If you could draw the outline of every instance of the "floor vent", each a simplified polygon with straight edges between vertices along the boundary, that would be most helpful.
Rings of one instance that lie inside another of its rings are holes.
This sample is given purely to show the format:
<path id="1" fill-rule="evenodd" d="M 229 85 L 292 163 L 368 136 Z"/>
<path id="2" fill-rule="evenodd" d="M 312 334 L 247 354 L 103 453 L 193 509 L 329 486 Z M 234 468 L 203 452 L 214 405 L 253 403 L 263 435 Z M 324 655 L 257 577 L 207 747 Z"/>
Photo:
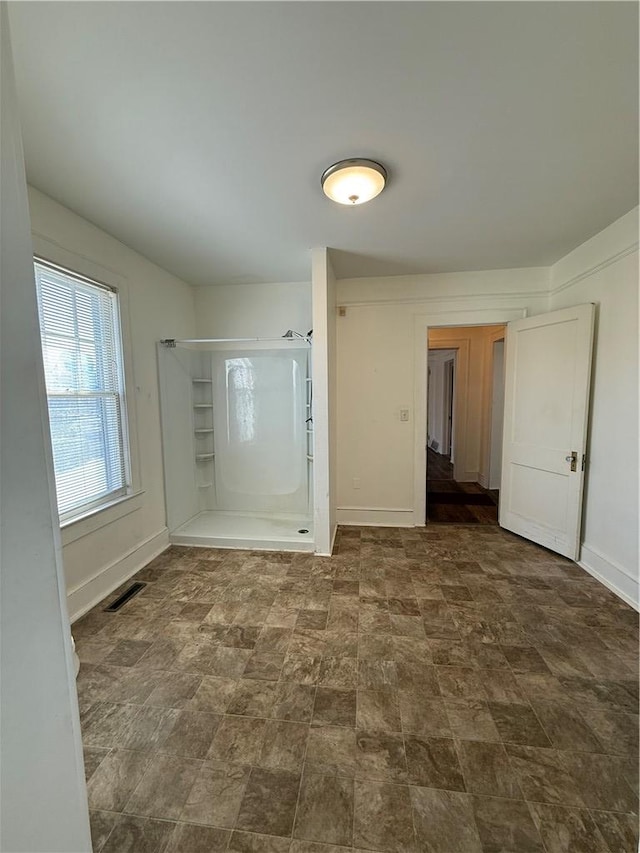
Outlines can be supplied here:
<path id="1" fill-rule="evenodd" d="M 117 611 L 126 603 L 146 586 L 146 583 L 140 582 L 135 582 L 104 610 L 107 612 L 113 612 Z"/>

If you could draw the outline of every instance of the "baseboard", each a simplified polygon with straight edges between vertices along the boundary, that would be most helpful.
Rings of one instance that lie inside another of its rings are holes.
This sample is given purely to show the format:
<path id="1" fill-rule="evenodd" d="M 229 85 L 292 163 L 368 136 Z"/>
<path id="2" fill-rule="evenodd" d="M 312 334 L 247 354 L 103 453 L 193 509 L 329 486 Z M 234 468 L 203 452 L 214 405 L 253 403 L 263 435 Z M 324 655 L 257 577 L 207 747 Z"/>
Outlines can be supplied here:
<path id="1" fill-rule="evenodd" d="M 258 539 L 254 540 L 243 537 L 239 538 L 203 535 L 183 535 L 171 534 L 170 543 L 178 546 L 257 551 L 310 552 L 314 551 L 314 540 L 295 541 L 291 539 Z"/>
<path id="2" fill-rule="evenodd" d="M 480 475 L 478 471 L 465 471 L 454 477 L 457 482 L 467 482 L 476 483 L 480 482 Z"/>
<path id="3" fill-rule="evenodd" d="M 337 523 L 352 526 L 378 526 L 401 527 L 413 527 L 413 509 L 385 509 L 357 507 L 339 507 L 336 512 Z"/>
<path id="4" fill-rule="evenodd" d="M 633 576 L 628 570 L 588 545 L 582 545 L 578 563 L 581 567 L 634 609 L 639 610 L 639 591 L 638 578 Z"/>
<path id="5" fill-rule="evenodd" d="M 336 521 L 333 525 L 331 540 L 330 552 L 329 556 L 331 556 L 333 553 L 335 545 L 335 542 L 338 530 L 338 524 Z"/>
<path id="6" fill-rule="evenodd" d="M 145 540 L 120 558 L 102 569 L 95 575 L 67 592 L 67 601 L 71 624 L 78 619 L 138 571 L 151 560 L 166 549 L 170 545 L 167 527 Z"/>

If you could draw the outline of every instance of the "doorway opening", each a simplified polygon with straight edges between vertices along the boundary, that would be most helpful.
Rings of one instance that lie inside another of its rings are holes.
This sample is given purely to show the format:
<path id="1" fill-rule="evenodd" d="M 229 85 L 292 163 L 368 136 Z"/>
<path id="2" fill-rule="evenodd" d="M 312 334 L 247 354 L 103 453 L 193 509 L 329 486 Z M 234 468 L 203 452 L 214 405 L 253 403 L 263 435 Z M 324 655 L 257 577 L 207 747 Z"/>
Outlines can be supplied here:
<path id="1" fill-rule="evenodd" d="M 502 447 L 502 430 L 504 407 L 504 325 L 429 328 L 428 335 L 427 402 L 426 523 L 498 524 L 498 513 Z"/>

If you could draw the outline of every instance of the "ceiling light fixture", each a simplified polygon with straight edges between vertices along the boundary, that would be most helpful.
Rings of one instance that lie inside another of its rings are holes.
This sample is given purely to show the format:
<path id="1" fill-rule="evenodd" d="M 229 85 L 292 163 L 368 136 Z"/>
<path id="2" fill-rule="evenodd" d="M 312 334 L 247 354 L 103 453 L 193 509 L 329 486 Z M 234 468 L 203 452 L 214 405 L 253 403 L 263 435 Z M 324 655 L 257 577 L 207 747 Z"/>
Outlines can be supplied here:
<path id="1" fill-rule="evenodd" d="M 321 182 L 324 193 L 335 202 L 346 205 L 356 205 L 364 203 L 374 198 L 381 193 L 385 186 L 387 175 L 385 168 L 379 163 L 372 160 L 360 158 L 353 158 L 340 161 L 329 167 L 322 175 Z"/>

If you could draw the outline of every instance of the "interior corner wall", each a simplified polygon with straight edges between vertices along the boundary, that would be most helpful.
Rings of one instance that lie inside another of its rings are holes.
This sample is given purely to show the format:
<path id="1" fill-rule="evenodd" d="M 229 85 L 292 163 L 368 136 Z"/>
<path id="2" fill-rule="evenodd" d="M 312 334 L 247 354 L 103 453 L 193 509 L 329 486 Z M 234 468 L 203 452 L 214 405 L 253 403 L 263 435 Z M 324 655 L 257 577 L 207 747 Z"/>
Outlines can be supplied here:
<path id="1" fill-rule="evenodd" d="M 0 763 L 0 849 L 6 853 L 88 853 L 92 850 L 76 688 L 53 486 L 53 468 L 44 387 L 44 373 L 40 346 L 25 172 L 13 74 L 6 3 L 0 5 L 1 162 L 0 167 L 2 230 L 0 236 L 0 357 L 2 404 L 0 412 L 0 655 L 2 679 L 0 698 L 0 738 L 2 759 Z"/>
<path id="2" fill-rule="evenodd" d="M 194 288 L 196 319 L 196 336 L 201 337 L 280 337 L 290 329 L 305 334 L 312 328 L 311 282 L 291 283 L 243 284 L 221 285 Z"/>
<path id="3" fill-rule="evenodd" d="M 345 315 L 337 317 L 337 516 L 339 524 L 414 525 L 415 410 L 414 395 L 416 374 L 414 332 L 416 319 L 423 318 L 429 327 L 436 327 L 442 315 L 461 317 L 459 325 L 495 323 L 494 313 L 509 311 L 542 313 L 548 306 L 548 267 L 399 277 L 337 280 L 338 305 L 345 308 Z M 400 408 L 409 408 L 410 421 L 400 421 Z M 425 335 L 423 357 L 426 361 L 427 343 Z"/>
<path id="4" fill-rule="evenodd" d="M 552 267 L 550 309 L 557 309 L 588 302 L 596 303 L 596 321 L 582 535 L 581 540 L 580 565 L 638 609 L 638 470 L 639 466 L 638 451 L 638 212 L 636 208 L 575 250 Z"/>
<path id="5" fill-rule="evenodd" d="M 88 520 L 63 529 L 63 558 L 71 619 L 76 618 L 104 597 L 168 545 L 164 492 L 156 342 L 163 338 L 192 337 L 195 332 L 195 318 L 193 288 L 157 266 L 38 190 L 29 187 L 29 201 L 34 247 L 38 254 L 87 276 L 108 282 L 116 280 L 122 284 L 121 313 L 125 314 L 123 325 L 125 369 L 129 382 L 126 389 L 130 424 L 130 443 L 137 495 L 117 511 L 104 510 Z"/>

